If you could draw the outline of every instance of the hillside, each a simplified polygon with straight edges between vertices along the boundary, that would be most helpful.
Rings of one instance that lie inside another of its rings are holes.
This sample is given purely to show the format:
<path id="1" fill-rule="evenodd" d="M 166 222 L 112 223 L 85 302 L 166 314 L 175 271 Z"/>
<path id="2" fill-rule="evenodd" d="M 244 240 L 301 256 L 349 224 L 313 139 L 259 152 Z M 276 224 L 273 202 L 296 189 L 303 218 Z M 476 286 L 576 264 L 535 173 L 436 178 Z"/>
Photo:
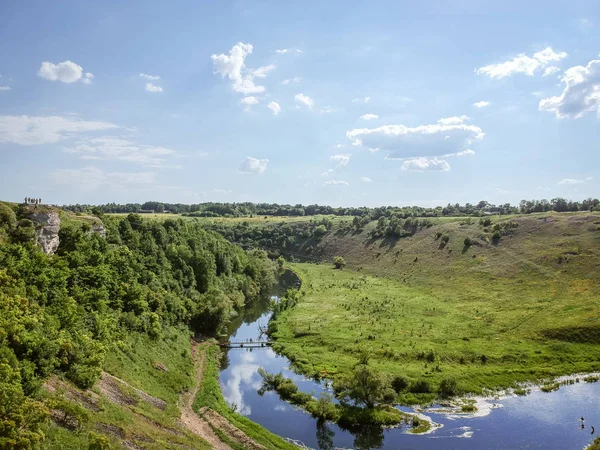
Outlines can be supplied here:
<path id="1" fill-rule="evenodd" d="M 313 238 L 288 252 L 329 262 L 324 264 L 297 264 L 293 266 L 303 280 L 303 296 L 296 306 L 280 313 L 272 334 L 279 341 L 276 347 L 294 360 L 303 372 L 334 378 L 350 369 L 364 351 L 369 354 L 373 365 L 391 376 L 406 376 L 411 383 L 426 378 L 435 391 L 443 379 L 450 377 L 458 381 L 461 389 L 478 393 L 483 388 L 514 386 L 515 381 L 539 380 L 569 373 L 599 370 L 600 350 L 600 281 L 596 275 L 600 266 L 600 216 L 587 213 L 516 216 L 499 221 L 500 238 L 492 238 L 496 220 L 487 226 L 474 219 L 440 221 L 419 229 L 411 236 L 396 239 L 368 237 L 376 225 L 372 222 L 362 231 L 343 231 L 334 227 L 316 243 Z M 345 270 L 335 270 L 330 262 L 339 255 L 347 262 Z M 403 401 L 411 401 L 406 392 Z"/>

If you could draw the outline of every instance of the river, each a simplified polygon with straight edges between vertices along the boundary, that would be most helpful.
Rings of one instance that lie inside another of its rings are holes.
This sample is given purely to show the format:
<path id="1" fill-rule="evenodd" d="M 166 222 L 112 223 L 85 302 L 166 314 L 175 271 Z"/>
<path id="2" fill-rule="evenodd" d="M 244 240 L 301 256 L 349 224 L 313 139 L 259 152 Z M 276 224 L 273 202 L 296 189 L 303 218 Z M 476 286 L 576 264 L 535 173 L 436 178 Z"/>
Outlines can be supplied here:
<path id="1" fill-rule="evenodd" d="M 591 435 L 591 426 L 595 426 L 600 434 L 600 383 L 579 383 L 561 386 L 558 391 L 546 393 L 533 388 L 531 394 L 523 397 L 512 396 L 478 402 L 479 412 L 471 415 L 441 413 L 429 410 L 424 412 L 433 422 L 442 426 L 428 434 L 419 436 L 408 434 L 405 428 L 379 430 L 367 429 L 350 432 L 330 423 L 318 426 L 316 420 L 310 415 L 280 399 L 275 392 L 268 392 L 261 397 L 257 392 L 263 382 L 257 370 L 262 366 L 269 372 L 283 372 L 285 376 L 293 379 L 302 391 L 318 394 L 326 389 L 324 384 L 306 378 L 293 372 L 286 358 L 267 347 L 255 349 L 230 349 L 224 356 L 220 380 L 224 398 L 231 405 L 235 405 L 237 411 L 276 434 L 299 441 L 311 448 L 327 450 L 336 448 L 435 449 L 582 449 L 591 443 L 596 435 Z M 231 341 L 257 340 L 260 334 L 260 327 L 266 327 L 270 317 L 269 301 L 265 300 L 255 305 L 238 318 L 231 330 Z M 299 281 L 288 271 L 274 296 Z M 581 416 L 585 418 L 585 428 L 581 428 Z M 400 408 L 408 412 L 414 412 L 409 408 Z"/>

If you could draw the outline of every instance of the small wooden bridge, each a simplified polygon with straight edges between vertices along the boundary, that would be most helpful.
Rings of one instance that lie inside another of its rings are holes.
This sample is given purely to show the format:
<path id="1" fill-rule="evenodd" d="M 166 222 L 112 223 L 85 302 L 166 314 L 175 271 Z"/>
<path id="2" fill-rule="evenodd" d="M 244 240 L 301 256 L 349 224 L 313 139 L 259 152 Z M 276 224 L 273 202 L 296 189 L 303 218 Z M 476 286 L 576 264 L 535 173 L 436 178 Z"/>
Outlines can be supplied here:
<path id="1" fill-rule="evenodd" d="M 241 341 L 237 342 L 233 341 L 226 342 L 221 342 L 219 345 L 224 348 L 262 348 L 271 346 L 271 342 L 267 341 L 250 341 L 252 342 L 245 341 Z"/>

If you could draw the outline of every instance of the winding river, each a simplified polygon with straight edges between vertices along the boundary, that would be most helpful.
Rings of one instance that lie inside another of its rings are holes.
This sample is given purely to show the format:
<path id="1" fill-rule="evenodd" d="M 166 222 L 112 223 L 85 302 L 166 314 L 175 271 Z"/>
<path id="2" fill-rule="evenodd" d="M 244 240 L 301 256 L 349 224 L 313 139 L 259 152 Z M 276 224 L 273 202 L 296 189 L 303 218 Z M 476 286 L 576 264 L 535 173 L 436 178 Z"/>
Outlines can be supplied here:
<path id="1" fill-rule="evenodd" d="M 533 388 L 531 394 L 524 397 L 512 396 L 497 399 L 479 400 L 478 413 L 469 415 L 445 413 L 433 408 L 422 412 L 440 426 L 428 434 L 419 436 L 408 434 L 404 428 L 384 429 L 343 430 L 334 424 L 319 425 L 313 417 L 282 400 L 273 391 L 261 396 L 257 393 L 262 381 L 257 368 L 263 367 L 270 372 L 281 372 L 294 380 L 302 391 L 318 394 L 326 389 L 325 385 L 306 378 L 293 372 L 286 358 L 267 347 L 254 349 L 231 349 L 224 355 L 220 380 L 224 398 L 242 414 L 278 435 L 298 441 L 311 448 L 326 450 L 337 448 L 435 449 L 583 449 L 597 436 L 591 434 L 591 425 L 600 433 L 600 383 L 579 383 L 561 386 L 557 392 L 545 393 Z M 270 318 L 269 301 L 265 299 L 240 315 L 231 329 L 231 341 L 257 340 L 260 334 L 260 328 L 266 326 Z M 274 296 L 279 295 L 285 288 L 296 285 L 298 281 L 293 273 L 286 271 Z M 583 415 L 585 419 L 583 430 L 580 419 Z M 409 407 L 400 409 L 413 412 Z"/>

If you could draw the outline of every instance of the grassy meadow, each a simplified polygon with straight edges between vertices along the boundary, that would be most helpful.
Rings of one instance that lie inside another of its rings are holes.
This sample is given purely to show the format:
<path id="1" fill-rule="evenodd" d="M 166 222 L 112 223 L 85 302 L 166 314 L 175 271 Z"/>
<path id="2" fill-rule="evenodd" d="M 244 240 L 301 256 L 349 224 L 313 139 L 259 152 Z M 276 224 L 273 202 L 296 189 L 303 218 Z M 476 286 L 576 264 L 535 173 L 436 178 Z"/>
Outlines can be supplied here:
<path id="1" fill-rule="evenodd" d="M 335 270 L 330 263 L 317 264 L 297 263 L 291 266 L 303 280 L 301 300 L 296 306 L 279 314 L 273 336 L 277 341 L 275 348 L 289 356 L 300 370 L 308 374 L 334 378 L 352 368 L 362 354 L 368 354 L 371 365 L 389 375 L 407 377 L 409 384 L 399 400 L 408 403 L 434 395 L 443 379 L 455 378 L 461 391 L 478 393 L 485 389 L 514 387 L 517 382 L 545 380 L 559 375 L 600 370 L 600 281 L 597 276 L 600 265 L 600 216 L 587 213 L 502 217 L 501 221 L 516 224 L 506 228 L 499 240 L 491 239 L 491 226 L 483 227 L 476 218 L 440 221 L 410 237 L 393 240 L 368 238 L 369 223 L 363 232 L 340 233 L 333 229 L 313 252 L 326 261 L 339 254 L 348 262 L 345 270 Z M 465 245 L 465 238 L 470 238 L 471 245 Z"/>

